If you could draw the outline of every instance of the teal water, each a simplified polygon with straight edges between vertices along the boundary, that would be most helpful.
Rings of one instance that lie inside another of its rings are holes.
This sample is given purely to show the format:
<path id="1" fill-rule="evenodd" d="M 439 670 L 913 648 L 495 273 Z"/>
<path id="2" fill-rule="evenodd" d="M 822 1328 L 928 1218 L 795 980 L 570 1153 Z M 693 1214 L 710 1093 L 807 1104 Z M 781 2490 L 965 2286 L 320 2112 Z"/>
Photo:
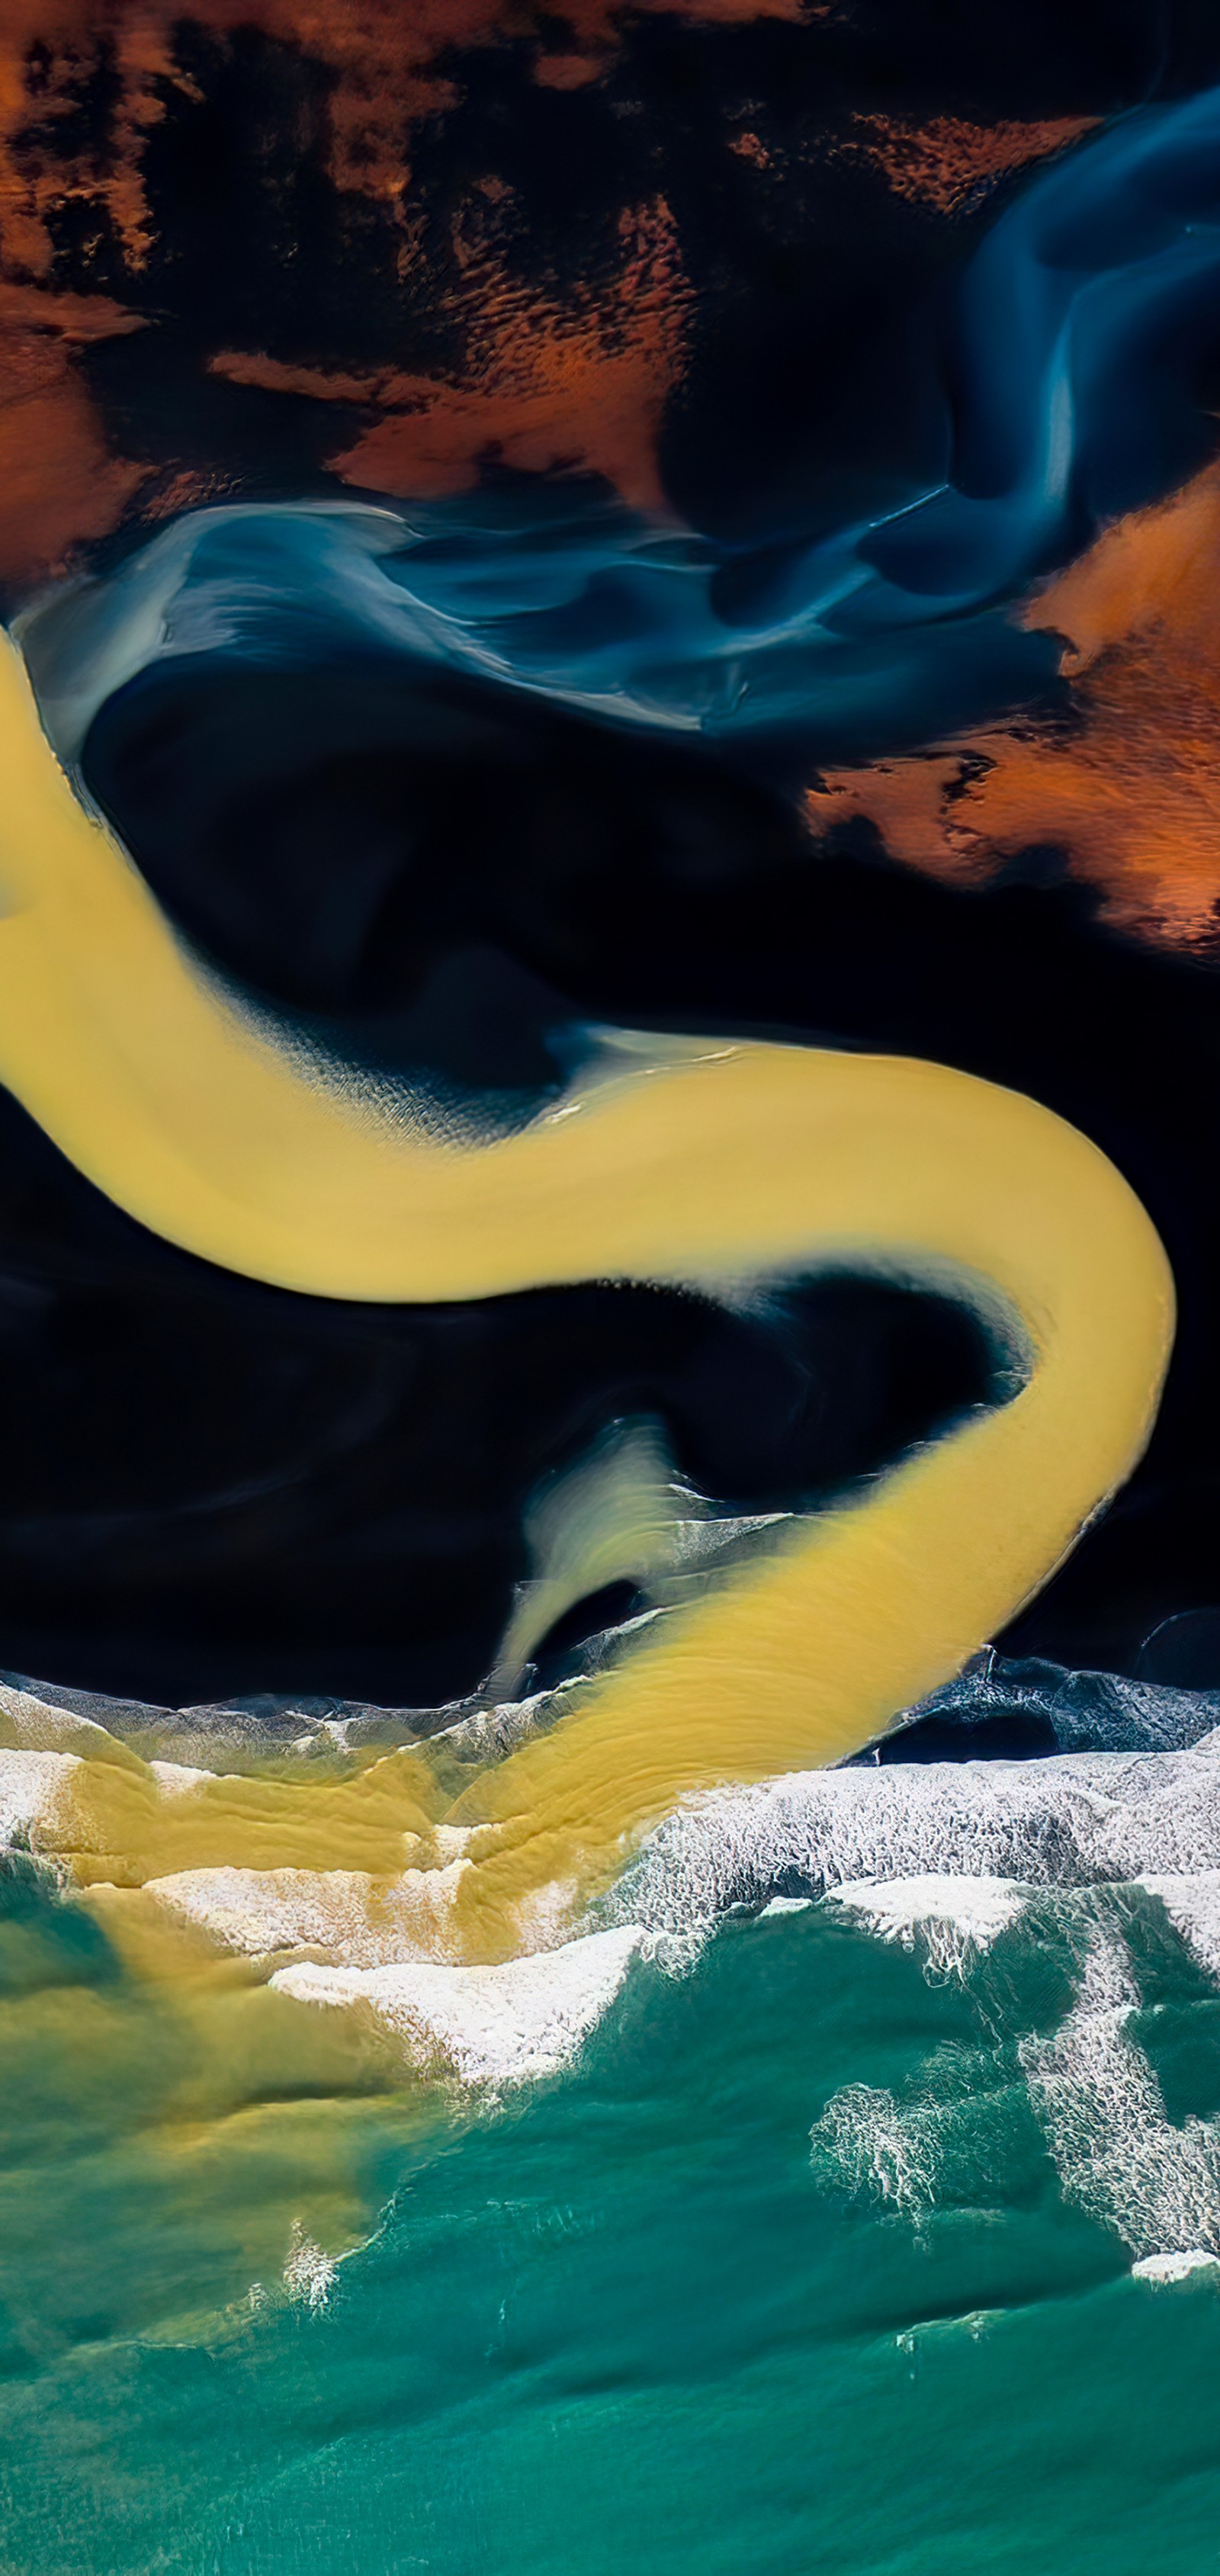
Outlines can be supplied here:
<path id="1" fill-rule="evenodd" d="M 448 2576 L 657 2576 L 676 2567 L 706 2576 L 1005 2576 L 1060 2569 L 1187 2576 L 1220 2564 L 1220 2273 L 1203 2269 L 1167 2286 L 1131 2277 L 1132 2242 L 1066 2193 L 1029 2080 L 1029 2049 L 1063 2031 L 1097 1927 L 1124 1944 L 1140 1993 L 1118 2024 L 1176 2135 L 1208 2144 L 1220 2097 L 1220 1998 L 1150 1897 L 1107 1891 L 1042 1901 L 958 1977 L 871 1933 L 834 1905 L 723 1925 L 685 1974 L 638 1964 L 575 2067 L 497 2106 L 450 2111 L 413 2142 L 385 2149 L 383 2219 L 314 2305 L 279 2288 L 167 2342 L 105 2319 L 175 2259 L 170 2218 L 154 2192 L 99 2186 L 97 2161 L 66 2133 L 71 2050 L 56 2119 L 33 2120 L 29 2072 L 0 2105 L 5 2340 L 0 2358 L 0 2565 L 8 2576 L 188 2571 L 197 2576 L 379 2576 L 417 2568 Z M 2 1929 L 10 1980 L 59 1981 L 67 2016 L 112 1969 L 72 1908 L 49 1905 Z M 1116 2135 L 1121 2200 L 1124 2114 L 1091 2061 L 1077 2111 L 1100 2154 Z"/>

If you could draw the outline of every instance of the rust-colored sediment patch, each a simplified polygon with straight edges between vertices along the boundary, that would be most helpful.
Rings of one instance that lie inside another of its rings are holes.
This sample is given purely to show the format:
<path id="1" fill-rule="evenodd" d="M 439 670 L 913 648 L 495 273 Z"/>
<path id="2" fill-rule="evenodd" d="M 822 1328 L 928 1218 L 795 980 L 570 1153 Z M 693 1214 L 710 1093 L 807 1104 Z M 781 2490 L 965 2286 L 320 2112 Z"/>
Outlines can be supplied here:
<path id="1" fill-rule="evenodd" d="M 1037 121 L 1002 120 L 986 126 L 947 116 L 916 125 L 882 114 L 858 113 L 853 120 L 853 135 L 846 148 L 858 153 L 883 172 L 894 193 L 945 214 L 960 215 L 981 202 L 997 182 L 1066 148 L 1101 120 L 1089 115 Z"/>
<path id="2" fill-rule="evenodd" d="M 502 257 L 490 249 L 466 274 L 458 313 L 465 342 L 464 366 L 458 382 L 396 370 L 362 375 L 283 363 L 258 353 L 219 352 L 209 365 L 232 382 L 368 409 L 373 416 L 354 444 L 329 458 L 330 468 L 347 484 L 399 497 L 436 497 L 472 487 L 486 462 L 537 473 L 586 471 L 600 475 L 631 505 L 649 510 L 665 504 L 656 446 L 666 400 L 681 370 L 691 303 L 668 207 L 661 199 L 620 219 L 621 262 L 611 275 L 589 283 L 563 301 L 510 276 Z"/>
<path id="3" fill-rule="evenodd" d="M 112 227 L 134 266 L 146 255 L 145 209 L 137 170 L 144 128 L 155 109 L 153 81 L 166 64 L 153 10 L 92 4 L 86 0 L 5 0 L 0 13 L 0 580 L 24 584 L 60 571 L 76 546 L 114 528 L 145 475 L 144 465 L 113 455 L 76 356 L 85 344 L 140 327 L 110 296 L 55 293 L 49 283 L 53 256 L 49 220 L 54 209 L 75 200 L 89 202 Z M 103 157 L 85 150 L 65 156 L 51 147 L 57 129 L 78 103 L 81 86 L 104 51 L 115 71 L 116 93 L 112 146 Z"/>
<path id="4" fill-rule="evenodd" d="M 1071 685 L 1073 716 L 1063 724 L 1007 723 L 956 738 L 925 755 L 827 774 L 807 802 L 815 826 L 851 813 L 872 819 L 894 855 L 949 880 L 980 884 L 1023 849 L 1045 843 L 1062 847 L 1073 874 L 1101 892 L 1105 917 L 1128 932 L 1204 954 L 1220 948 L 1220 624 L 1215 613 L 1220 571 L 1220 467 L 1217 460 L 1165 503 L 1129 515 L 1107 528 L 1076 563 L 1038 588 L 1017 612 L 1022 624 L 1065 637 L 1060 669 Z"/>
<path id="5" fill-rule="evenodd" d="M 563 301 L 513 278 L 494 243 L 468 244 L 457 312 L 466 352 L 461 381 L 395 371 L 362 374 L 286 364 L 259 353 L 219 352 L 211 370 L 233 382 L 368 409 L 373 416 L 355 444 L 330 458 L 331 468 L 348 484 L 401 497 L 435 497 L 470 487 L 488 460 L 535 473 L 582 470 L 600 474 L 630 505 L 655 509 L 665 500 L 655 453 L 664 405 L 681 368 L 691 302 L 668 206 L 660 199 L 619 219 L 619 263 Z"/>
<path id="6" fill-rule="evenodd" d="M 801 18 L 803 0 L 572 0 L 542 14 L 526 0 L 238 0 L 6 0 L 0 8 L 0 277 L 10 298 L 0 318 L 0 578 L 22 582 L 61 570 L 75 547 L 112 529 L 145 479 L 150 500 L 171 488 L 178 459 L 163 458 L 161 475 L 113 453 L 75 355 L 83 340 L 133 326 L 109 297 L 78 298 L 70 320 L 64 296 L 52 294 L 56 222 L 69 207 L 106 241 L 132 292 L 150 253 L 152 220 L 144 186 L 144 145 L 175 91 L 197 97 L 183 34 L 201 29 L 224 42 L 251 30 L 298 50 L 330 75 L 322 146 L 328 175 L 337 190 L 387 205 L 400 223 L 399 267 L 412 260 L 409 157 L 413 125 L 455 103 L 462 52 L 509 42 L 533 48 L 534 78 L 554 91 L 573 90 L 598 79 L 613 60 L 632 17 L 652 13 L 694 25 Z M 488 454 L 529 470 L 586 465 L 641 505 L 660 500 L 655 435 L 684 341 L 686 296 L 667 210 L 660 204 L 623 215 L 622 260 L 610 276 L 563 300 L 512 282 L 506 261 L 486 256 L 463 298 L 464 348 L 460 372 L 447 382 L 399 371 L 347 380 L 326 370 L 324 349 L 296 367 L 255 354 L 221 353 L 217 370 L 236 380 L 365 406 L 371 418 L 334 468 L 342 477 L 391 494 L 433 493 L 461 488 Z M 101 74 L 110 102 L 103 140 L 80 106 Z"/>
<path id="7" fill-rule="evenodd" d="M 601 475 L 630 506 L 658 509 L 665 502 L 656 450 L 665 404 L 682 367 L 691 303 L 669 207 L 660 199 L 619 219 L 620 258 L 613 270 L 560 301 L 511 277 L 494 249 L 474 260 L 463 282 L 466 357 L 462 380 L 452 384 L 403 373 L 389 378 L 376 392 L 379 414 L 353 446 L 331 458 L 332 468 L 348 483 L 397 496 L 440 495 L 470 486 L 488 460 L 529 472 L 586 471 Z"/>
<path id="8" fill-rule="evenodd" d="M 453 103 L 453 82 L 436 70 L 441 59 L 508 41 L 535 46 L 535 76 L 548 87 L 573 87 L 599 75 L 613 59 L 630 18 L 658 14 L 693 25 L 749 23 L 763 18 L 800 21 L 803 0 L 602 0 L 566 0 L 544 13 L 525 0 L 295 0 L 49 0 L 5 0 L 0 12 L 0 221 L 5 265 L 42 275 L 50 261 L 47 215 L 67 197 L 87 197 L 107 208 L 130 264 L 146 253 L 148 216 L 141 167 L 145 135 L 164 113 L 165 88 L 192 89 L 174 38 L 180 29 L 198 28 L 225 39 L 248 29 L 295 47 L 332 75 L 328 105 L 329 173 L 340 190 L 398 201 L 409 183 L 405 149 L 413 121 Z M 72 113 L 91 72 L 104 61 L 116 101 L 106 153 L 47 149 L 46 136 Z"/>
<path id="9" fill-rule="evenodd" d="M 139 322 L 107 298 L 58 295 L 0 280 L 0 580 L 20 582 L 58 569 L 79 540 L 105 534 L 117 521 L 146 469 L 108 453 L 86 386 L 74 369 L 74 354 L 83 344 L 137 328 Z"/>

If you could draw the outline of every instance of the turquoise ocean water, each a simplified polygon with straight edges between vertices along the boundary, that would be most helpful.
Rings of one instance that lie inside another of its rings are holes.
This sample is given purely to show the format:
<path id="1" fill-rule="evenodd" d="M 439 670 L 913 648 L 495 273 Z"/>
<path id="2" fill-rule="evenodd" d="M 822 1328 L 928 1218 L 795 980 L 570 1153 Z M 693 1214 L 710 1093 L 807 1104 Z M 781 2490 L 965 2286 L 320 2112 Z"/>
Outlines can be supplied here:
<path id="1" fill-rule="evenodd" d="M 167 2208 L 73 2098 L 73 2019 L 103 1998 L 121 2020 L 125 1979 L 94 1927 L 26 1875 L 9 1878 L 0 1947 L 9 2077 L 0 2105 L 3 2337 L 0 2353 L 0 2567 L 16 2576 L 187 2570 L 194 2576 L 391 2576 L 410 2569 L 502 2576 L 821 2576 L 1014 2576 L 1032 2569 L 1189 2576 L 1220 2564 L 1220 2272 L 1203 2264 L 1171 2281 L 1132 2274 L 1140 2255 L 1207 2249 L 1220 2209 L 1210 2121 L 1220 2112 L 1220 1994 L 1157 1897 L 1135 1888 L 1042 1889 L 985 1948 L 887 1939 L 838 1903 L 726 1918 L 700 1948 L 638 1959 L 576 2063 L 498 2100 L 452 2101 L 415 2140 L 385 2150 L 380 2223 L 331 2275 L 243 2298 L 165 2340 L 156 2290 L 180 2256 Z M 17 2039 L 34 2002 L 41 2040 L 23 2061 Z"/>

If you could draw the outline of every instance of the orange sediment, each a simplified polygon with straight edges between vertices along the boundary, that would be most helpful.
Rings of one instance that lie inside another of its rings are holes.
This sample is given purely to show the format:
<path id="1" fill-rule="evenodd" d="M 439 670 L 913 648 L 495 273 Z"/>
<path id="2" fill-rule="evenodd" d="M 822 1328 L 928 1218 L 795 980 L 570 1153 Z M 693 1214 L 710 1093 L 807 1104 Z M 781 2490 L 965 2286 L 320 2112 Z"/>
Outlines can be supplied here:
<path id="1" fill-rule="evenodd" d="M 1062 636 L 1061 672 L 1071 685 L 1071 712 L 1053 724 L 1013 720 L 954 738 L 926 754 L 827 773 L 807 807 L 815 825 L 837 814 L 862 814 L 876 823 L 893 855 L 952 881 L 978 883 L 1031 844 L 1058 845 L 1073 875 L 1099 891 L 1106 917 L 1125 931 L 1188 950 L 1214 955 L 1220 936 L 1220 645 L 1213 606 L 1220 565 L 1220 465 L 1212 464 L 1166 502 L 1130 514 L 1106 528 L 1080 559 L 1034 591 L 1017 612 L 1022 625 Z"/>

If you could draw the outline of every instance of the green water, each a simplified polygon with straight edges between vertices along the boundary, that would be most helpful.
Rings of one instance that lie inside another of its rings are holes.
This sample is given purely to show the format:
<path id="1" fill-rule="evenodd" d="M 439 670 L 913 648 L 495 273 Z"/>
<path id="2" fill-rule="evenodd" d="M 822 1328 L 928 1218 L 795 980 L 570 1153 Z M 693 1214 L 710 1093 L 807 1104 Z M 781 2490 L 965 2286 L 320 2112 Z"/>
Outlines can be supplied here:
<path id="1" fill-rule="evenodd" d="M 71 2013 L 113 1971 L 69 1907 L 6 1928 L 9 1979 L 60 1980 L 59 2071 L 27 2065 L 3 2090 L 0 2566 L 21 2576 L 173 2570 L 212 2576 L 386 2576 L 410 2569 L 502 2576 L 818 2576 L 1016 2576 L 1051 2569 L 1186 2576 L 1220 2565 L 1220 2273 L 1159 2287 L 1132 2277 L 1121 2237 L 1066 2201 L 1016 2055 L 1019 2034 L 1060 2024 L 1074 1992 L 1080 1941 L 1045 1918 L 1012 1930 L 965 1981 L 928 1982 L 919 1956 L 879 1942 L 831 1908 L 727 1924 L 686 1975 L 638 1966 L 575 2069 L 478 2116 L 453 2116 L 387 2156 L 380 2232 L 340 2265 L 324 2306 L 275 2292 L 166 2342 L 121 2320 L 155 2311 L 157 2282 L 183 2260 L 170 2207 L 109 2116 L 87 2148 L 71 2133 Z M 1175 2123 L 1220 2105 L 1220 1999 L 1146 1910 L 1138 2033 Z M 813 2128 L 834 2096 L 865 2085 L 943 2112 L 932 2170 L 906 2207 L 884 2200 Z"/>

